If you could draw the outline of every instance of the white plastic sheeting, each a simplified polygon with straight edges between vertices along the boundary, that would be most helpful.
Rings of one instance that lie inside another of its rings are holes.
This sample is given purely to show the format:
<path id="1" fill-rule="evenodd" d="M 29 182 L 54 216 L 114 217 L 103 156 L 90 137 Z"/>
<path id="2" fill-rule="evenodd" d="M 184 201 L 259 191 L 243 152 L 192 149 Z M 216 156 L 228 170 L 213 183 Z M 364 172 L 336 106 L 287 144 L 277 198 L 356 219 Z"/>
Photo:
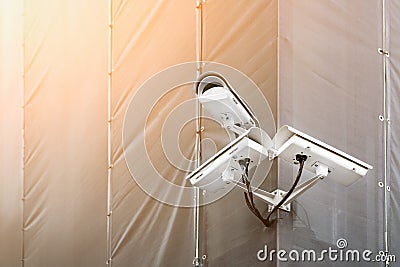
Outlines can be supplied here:
<path id="1" fill-rule="evenodd" d="M 143 82 L 153 75 L 167 67 L 183 62 L 195 60 L 195 1 L 112 1 L 112 67 L 111 104 L 111 160 L 112 164 L 111 175 L 111 205 L 112 209 L 111 222 L 111 260 L 112 266 L 130 266 L 134 265 L 149 266 L 181 266 L 192 263 L 194 255 L 193 225 L 192 210 L 168 206 L 157 201 L 145 194 L 133 180 L 127 168 L 123 153 L 122 130 L 125 113 L 133 96 Z M 179 90 L 177 94 L 164 98 L 153 111 L 152 115 L 147 122 L 148 127 L 151 127 L 148 141 L 152 144 L 150 155 L 157 168 L 168 173 L 172 177 L 184 178 L 184 173 L 172 168 L 163 156 L 160 144 L 160 134 L 163 123 L 168 112 L 181 102 L 191 97 L 192 92 L 188 90 L 186 94 Z M 138 125 L 138 137 L 142 134 L 143 125 Z M 134 135 L 132 142 L 136 140 Z M 135 107 L 140 110 L 141 106 Z"/>
<path id="2" fill-rule="evenodd" d="M 258 86 L 266 98 L 276 119 L 277 109 L 277 68 L 278 56 L 277 52 L 278 14 L 278 1 L 237 1 L 207 1 L 204 5 L 204 60 L 220 62 L 234 67 L 248 75 Z M 205 264 L 212 266 L 253 266 L 259 264 L 265 266 L 265 263 L 258 262 L 256 254 L 267 243 L 271 249 L 276 248 L 277 233 L 275 228 L 266 229 L 247 208 L 241 188 L 235 189 L 226 196 L 205 208 L 205 232 L 204 239 L 205 247 L 203 252 L 208 256 Z M 269 190 L 276 189 L 277 166 L 274 165 L 263 187 Z M 256 202 L 264 212 L 265 204 Z M 271 136 L 274 132 L 268 131 Z"/>
<path id="3" fill-rule="evenodd" d="M 102 266 L 105 262 L 104 256 L 106 251 L 105 242 L 107 175 L 107 26 L 107 6 L 96 1 L 43 1 L 24 1 L 24 93 L 25 149 L 23 187 L 23 251 L 22 258 L 25 266 Z"/>
<path id="4" fill-rule="evenodd" d="M 390 63 L 390 99 L 389 103 L 390 133 L 389 147 L 390 149 L 389 173 L 390 177 L 390 191 L 389 196 L 390 200 L 389 221 L 389 248 L 391 252 L 400 251 L 400 240 L 398 237 L 400 221 L 400 155 L 399 153 L 400 149 L 400 96 L 400 15 L 400 5 L 399 1 L 389 1 L 388 9 L 389 25 L 390 25 L 389 30 L 390 35 L 389 39 Z"/>
<path id="5" fill-rule="evenodd" d="M 280 48 L 279 92 L 280 120 L 281 124 L 289 124 L 366 162 L 374 166 L 368 175 L 347 188 L 327 179 L 317 184 L 313 189 L 298 200 L 305 210 L 299 205 L 296 210 L 301 217 L 282 221 L 280 246 L 295 246 L 300 244 L 300 240 L 305 244 L 315 243 L 316 249 L 334 243 L 344 237 L 352 248 L 369 248 L 374 251 L 382 247 L 383 190 L 379 190 L 378 181 L 382 181 L 383 163 L 382 123 L 378 118 L 383 109 L 382 66 L 382 58 L 378 52 L 381 42 L 381 7 L 379 1 L 337 1 L 328 3 L 317 1 L 309 6 L 306 1 L 282 1 L 280 7 Z M 291 183 L 286 177 L 293 177 L 294 170 L 282 161 L 280 175 L 283 187 Z"/>
<path id="6" fill-rule="evenodd" d="M 281 1 L 280 7 L 279 36 L 280 43 L 279 50 L 279 116 L 281 124 L 289 124 L 364 161 L 370 163 L 374 168 L 366 176 L 347 188 L 329 180 L 329 176 L 300 198 L 294 208 L 294 215 L 285 216 L 278 227 L 280 234 L 279 239 L 281 248 L 290 249 L 296 247 L 321 250 L 329 246 L 336 247 L 336 240 L 343 238 L 348 241 L 348 248 L 357 249 L 370 249 L 376 253 L 384 248 L 383 229 L 383 189 L 378 187 L 378 182 L 383 180 L 383 123 L 377 118 L 382 114 L 383 106 L 382 57 L 378 52 L 381 42 L 382 21 L 380 1 L 315 1 L 310 6 L 308 1 Z M 280 168 L 280 186 L 288 187 L 295 172 L 292 166 L 282 161 Z M 362 267 L 366 263 L 358 263 Z M 309 262 L 303 265 L 310 266 Z"/>
<path id="7" fill-rule="evenodd" d="M 21 229 L 22 224 L 21 213 L 22 159 L 22 102 L 23 88 L 22 77 L 23 73 L 22 46 L 22 2 L 15 1 L 11 3 L 4 1 L 0 1 L 0 124 L 0 219 L 0 257 L 2 261 L 0 265 L 13 267 L 20 266 L 20 261 L 22 234 Z"/>

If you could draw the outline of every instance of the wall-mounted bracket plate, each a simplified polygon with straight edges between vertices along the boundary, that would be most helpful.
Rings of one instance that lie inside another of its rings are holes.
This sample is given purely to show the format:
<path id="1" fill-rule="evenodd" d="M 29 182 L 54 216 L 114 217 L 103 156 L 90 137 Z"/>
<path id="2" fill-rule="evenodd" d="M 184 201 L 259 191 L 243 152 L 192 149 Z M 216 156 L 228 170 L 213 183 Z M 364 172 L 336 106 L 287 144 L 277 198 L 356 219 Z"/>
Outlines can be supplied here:
<path id="1" fill-rule="evenodd" d="M 277 189 L 273 191 L 272 194 L 274 194 L 274 198 L 273 200 L 275 204 L 275 205 L 268 204 L 268 212 L 271 212 L 274 207 L 282 200 L 284 196 L 287 192 L 279 189 Z M 287 203 L 280 206 L 279 209 L 289 212 L 291 211 L 291 203 Z"/>

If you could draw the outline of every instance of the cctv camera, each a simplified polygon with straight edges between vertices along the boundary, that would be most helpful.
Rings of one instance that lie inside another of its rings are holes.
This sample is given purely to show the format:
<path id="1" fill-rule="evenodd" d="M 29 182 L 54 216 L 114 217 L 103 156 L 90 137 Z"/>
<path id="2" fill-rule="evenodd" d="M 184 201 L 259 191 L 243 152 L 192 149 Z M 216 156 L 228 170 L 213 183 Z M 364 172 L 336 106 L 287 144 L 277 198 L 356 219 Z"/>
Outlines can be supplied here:
<path id="1" fill-rule="evenodd" d="M 263 221 L 267 227 L 271 224 L 267 222 L 272 212 L 279 208 L 290 212 L 290 203 L 296 198 L 305 192 L 323 178 L 327 177 L 347 187 L 360 178 L 366 175 L 372 166 L 294 128 L 286 125 L 280 128 L 272 139 L 259 126 L 257 118 L 246 103 L 236 92 L 222 76 L 216 73 L 206 73 L 200 77 L 197 86 L 198 98 L 204 109 L 208 111 L 214 119 L 220 122 L 221 126 L 236 134 L 236 139 L 229 144 L 187 176 L 192 185 L 210 192 L 215 192 L 226 187 L 227 184 L 232 184 L 244 190 L 247 204 L 252 212 Z M 298 174 L 292 187 L 287 192 L 280 189 L 270 192 L 252 186 L 248 176 L 248 170 L 256 167 L 262 162 L 267 161 L 265 175 L 266 177 L 273 161 L 277 156 L 291 163 L 300 165 Z M 271 212 L 266 221 L 254 205 L 252 199 L 253 195 L 268 203 Z M 303 168 L 314 173 L 314 177 L 298 185 Z"/>
<path id="2" fill-rule="evenodd" d="M 237 133 L 243 133 L 242 129 L 246 130 L 252 127 L 258 126 L 258 122 L 253 112 L 247 104 L 237 93 L 222 76 L 215 73 L 206 73 L 200 77 L 197 87 L 198 98 L 204 109 L 208 111 L 214 119 L 220 122 L 221 126 Z"/>

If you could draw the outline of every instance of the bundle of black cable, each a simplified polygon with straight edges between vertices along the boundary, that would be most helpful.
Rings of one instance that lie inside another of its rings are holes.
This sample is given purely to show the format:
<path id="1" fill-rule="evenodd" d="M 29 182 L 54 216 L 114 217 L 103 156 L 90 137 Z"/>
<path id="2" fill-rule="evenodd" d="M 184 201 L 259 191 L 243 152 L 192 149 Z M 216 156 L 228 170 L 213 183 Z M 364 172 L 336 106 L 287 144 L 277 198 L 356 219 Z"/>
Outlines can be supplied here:
<path id="1" fill-rule="evenodd" d="M 283 205 L 293 192 L 297 185 L 300 179 L 303 170 L 304 164 L 307 159 L 307 155 L 301 154 L 296 154 L 296 160 L 299 164 L 299 169 L 295 180 L 292 186 L 279 203 L 276 205 L 274 207 L 268 215 L 266 219 L 264 218 L 256 207 L 254 203 L 253 195 L 248 177 L 248 170 L 250 159 L 248 158 L 239 161 L 240 166 L 241 165 L 243 173 L 242 176 L 242 181 L 246 184 L 247 192 L 244 192 L 244 196 L 248 207 L 253 214 L 260 219 L 265 226 L 269 227 L 273 224 L 275 220 L 271 220 L 271 215 Z"/>

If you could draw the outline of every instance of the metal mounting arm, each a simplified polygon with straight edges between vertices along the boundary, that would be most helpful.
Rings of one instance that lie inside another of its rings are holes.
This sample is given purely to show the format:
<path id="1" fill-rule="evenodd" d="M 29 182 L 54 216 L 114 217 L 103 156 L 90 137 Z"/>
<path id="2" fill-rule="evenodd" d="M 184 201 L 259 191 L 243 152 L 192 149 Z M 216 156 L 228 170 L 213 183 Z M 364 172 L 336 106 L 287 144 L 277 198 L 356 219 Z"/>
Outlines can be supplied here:
<path id="1" fill-rule="evenodd" d="M 329 171 L 328 167 L 326 165 L 319 163 L 315 170 L 316 174 L 314 177 L 309 179 L 301 184 L 297 186 L 293 192 L 280 208 L 281 209 L 286 211 L 290 211 L 291 209 L 290 205 L 292 201 L 305 192 L 310 188 L 315 185 L 318 181 L 324 178 L 328 175 Z M 251 186 L 252 191 L 253 195 L 257 197 L 268 204 L 270 210 L 278 204 L 283 198 L 287 192 L 279 189 L 277 189 L 272 192 L 268 192 L 261 189 L 257 188 Z M 237 185 L 237 186 L 247 192 L 247 188 L 245 184 L 239 181 L 229 180 Z"/>
<path id="2" fill-rule="evenodd" d="M 284 205 L 286 205 L 290 203 L 296 198 L 302 194 L 314 185 L 320 180 L 324 178 L 329 174 L 329 167 L 321 163 L 319 163 L 315 170 L 316 170 L 316 175 L 312 178 L 308 180 L 297 186 L 293 192 L 284 203 Z"/>

